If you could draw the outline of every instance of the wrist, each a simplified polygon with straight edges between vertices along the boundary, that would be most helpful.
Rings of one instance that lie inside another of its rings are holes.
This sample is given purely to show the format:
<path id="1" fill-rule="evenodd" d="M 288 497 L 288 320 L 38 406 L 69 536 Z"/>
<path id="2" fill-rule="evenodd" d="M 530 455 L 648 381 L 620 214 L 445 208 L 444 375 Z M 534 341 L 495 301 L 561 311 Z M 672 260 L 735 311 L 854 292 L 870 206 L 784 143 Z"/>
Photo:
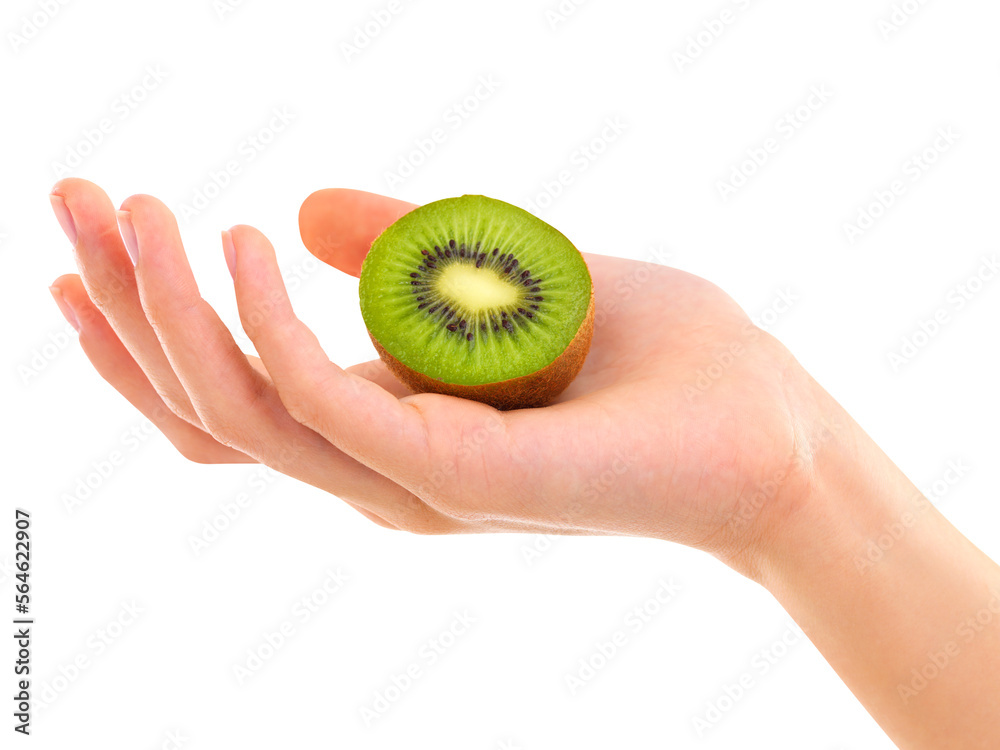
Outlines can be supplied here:
<path id="1" fill-rule="evenodd" d="M 817 407 L 804 424 L 825 424 L 833 429 L 815 429 L 802 433 L 816 447 L 802 467 L 803 489 L 796 498 L 784 498 L 768 517 L 762 513 L 763 529 L 740 571 L 762 584 L 794 619 L 857 698 L 900 748 L 997 747 L 995 712 L 1000 696 L 1000 686 L 995 679 L 1000 661 L 1000 569 L 948 522 L 849 416 L 817 384 L 808 396 Z"/>
<path id="2" fill-rule="evenodd" d="M 785 464 L 762 488 L 742 499 L 732 520 L 730 539 L 744 538 L 722 561 L 773 592 L 783 585 L 783 577 L 802 565 L 819 558 L 827 565 L 858 565 L 854 558 L 863 551 L 870 535 L 909 510 L 918 512 L 919 499 L 929 505 L 903 474 L 840 405 L 790 356 L 782 375 L 787 411 L 794 435 L 794 447 Z"/>

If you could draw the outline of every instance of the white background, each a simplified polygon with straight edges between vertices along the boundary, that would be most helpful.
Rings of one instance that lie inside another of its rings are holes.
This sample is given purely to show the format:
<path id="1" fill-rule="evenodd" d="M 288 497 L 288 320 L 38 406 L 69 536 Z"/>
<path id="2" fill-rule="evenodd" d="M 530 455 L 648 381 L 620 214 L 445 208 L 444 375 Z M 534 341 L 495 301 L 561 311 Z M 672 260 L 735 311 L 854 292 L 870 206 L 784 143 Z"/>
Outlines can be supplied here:
<path id="1" fill-rule="evenodd" d="M 920 487 L 931 488 L 954 460 L 971 468 L 934 498 L 945 514 L 991 557 L 1000 558 L 997 324 L 1000 280 L 988 281 L 959 311 L 949 298 L 997 249 L 1000 108 L 997 104 L 999 5 L 987 0 L 905 3 L 914 13 L 890 33 L 879 25 L 894 13 L 890 1 L 618 2 L 549 3 L 431 0 L 388 2 L 102 2 L 6 0 L 1 16 L 0 233 L 5 477 L 0 612 L 12 613 L 13 506 L 34 514 L 35 696 L 55 699 L 35 711 L 30 747 L 158 748 L 178 729 L 185 747 L 434 748 L 889 748 L 888 740 L 810 644 L 800 638 L 764 675 L 761 656 L 785 635 L 790 620 L 768 593 L 703 554 L 653 540 L 508 536 L 416 537 L 377 528 L 333 497 L 254 467 L 188 464 L 92 371 L 45 288 L 73 266 L 70 249 L 49 209 L 47 192 L 63 172 L 97 181 L 118 204 L 133 192 L 152 193 L 179 212 L 206 189 L 213 199 L 180 225 L 203 293 L 229 322 L 238 320 L 217 233 L 237 222 L 258 225 L 277 246 L 297 310 L 341 365 L 373 357 L 358 309 L 355 280 L 313 262 L 297 237 L 297 206 L 314 189 L 343 185 L 420 201 L 476 192 L 530 207 L 587 251 L 668 262 L 720 284 L 787 345 Z M 572 694 L 564 679 L 656 591 L 662 578 L 680 590 L 583 688 Z M 850 243 L 844 226 L 897 178 L 907 189 L 859 240 Z M 287 619 L 295 633 L 242 685 L 233 670 Z M 889 356 L 942 306 L 950 320 L 907 363 L 893 368 Z M 360 711 L 413 663 L 422 676 L 369 726 Z M 293 615 L 293 606 L 339 568 L 350 579 L 306 623 Z M 252 501 L 207 549 L 196 555 L 190 542 L 242 492 Z M 779 149 L 727 200 L 718 186 L 771 136 Z M 420 650 L 465 610 L 477 621 L 431 666 Z M 747 672 L 754 684 L 700 737 L 694 722 Z M 942 127 L 959 136 L 914 183 L 908 171 Z M 790 129 L 778 121 L 807 103 L 812 86 L 833 94 Z M 690 65 L 676 57 L 726 9 L 732 13 L 718 38 L 695 40 Z M 12 638 L 1 651 L 4 696 L 13 689 Z M 274 108 L 286 108 L 293 120 L 272 138 L 265 132 Z M 218 191 L 212 174 L 234 158 L 241 171 Z M 86 481 L 100 485 L 71 513 L 64 502 Z M 429 156 L 411 155 L 436 127 L 445 133 Z M 132 601 L 143 611 L 127 628 L 110 625 Z M 124 457 L 107 478 L 92 475 L 114 450 Z M 87 144 L 102 117 L 113 125 L 96 146 Z M 795 299 L 789 310 L 772 312 L 782 292 Z M 554 198 L 553 184 L 564 169 L 571 177 Z M 399 181 L 400 160 L 421 162 Z M 82 654 L 89 666 L 74 676 L 69 666 Z M 254 134 L 271 142 L 257 151 L 245 141 Z M 12 735 L 8 702 L 1 732 Z M 102 648 L 100 630 L 119 635 Z"/>

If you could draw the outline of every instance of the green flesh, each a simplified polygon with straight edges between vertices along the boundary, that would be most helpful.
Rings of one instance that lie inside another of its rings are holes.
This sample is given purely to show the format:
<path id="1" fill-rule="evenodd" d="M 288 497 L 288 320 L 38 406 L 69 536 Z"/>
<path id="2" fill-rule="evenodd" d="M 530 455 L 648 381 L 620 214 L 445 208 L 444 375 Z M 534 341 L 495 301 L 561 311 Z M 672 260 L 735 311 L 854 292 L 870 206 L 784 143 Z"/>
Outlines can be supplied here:
<path id="1" fill-rule="evenodd" d="M 573 339 L 585 317 L 591 297 L 591 277 L 581 254 L 561 233 L 528 212 L 499 200 L 470 195 L 430 203 L 400 218 L 375 240 L 361 268 L 360 293 L 362 314 L 369 332 L 393 357 L 412 370 L 449 384 L 474 385 L 498 382 L 535 373 L 555 360 Z"/>

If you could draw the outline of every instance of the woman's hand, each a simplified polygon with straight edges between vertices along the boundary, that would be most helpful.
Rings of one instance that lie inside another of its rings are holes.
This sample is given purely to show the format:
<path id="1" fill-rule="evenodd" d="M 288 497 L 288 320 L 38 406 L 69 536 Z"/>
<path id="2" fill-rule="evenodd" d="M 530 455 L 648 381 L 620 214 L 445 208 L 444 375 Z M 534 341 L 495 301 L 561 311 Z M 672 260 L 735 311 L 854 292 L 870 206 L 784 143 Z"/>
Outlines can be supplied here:
<path id="1" fill-rule="evenodd" d="M 242 323 L 262 359 L 245 356 L 210 306 L 201 298 L 186 260 L 174 218 L 160 201 L 141 195 L 124 201 L 120 236 L 113 205 L 95 185 L 67 179 L 56 186 L 53 206 L 74 245 L 81 276 L 62 276 L 52 290 L 58 304 L 80 330 L 81 344 L 99 372 L 162 430 L 186 457 L 203 462 L 257 461 L 340 496 L 380 525 L 423 533 L 526 531 L 639 535 L 673 540 L 706 550 L 769 588 L 900 748 L 994 748 L 1000 684 L 1000 569 L 951 525 L 775 340 L 758 329 L 728 296 L 704 280 L 673 269 L 596 255 L 586 256 L 595 282 L 597 314 L 592 350 L 581 373 L 557 402 L 549 407 L 503 413 L 474 402 L 436 394 L 408 395 L 377 360 L 343 370 L 327 358 L 316 338 L 292 311 L 270 243 L 255 229 L 239 225 L 223 235 L 223 250 L 233 274 Z M 317 257 L 356 276 L 373 237 L 413 205 L 358 191 L 325 190 L 308 197 L 299 215 L 303 240 Z"/>
<path id="2" fill-rule="evenodd" d="M 751 575 L 754 555 L 783 517 L 807 497 L 812 476 L 811 450 L 828 430 L 810 380 L 783 346 L 758 328 L 729 296 L 707 281 L 668 267 L 597 255 L 586 255 L 594 281 L 597 313 L 592 348 L 580 375 L 552 406 L 504 413 L 471 401 L 434 394 L 409 394 L 377 360 L 344 369 L 328 359 L 318 340 L 292 310 L 270 242 L 257 230 L 242 224 L 223 234 L 223 250 L 233 275 L 242 324 L 261 358 L 245 356 L 210 305 L 201 297 L 187 261 L 174 217 L 158 199 L 140 195 L 126 199 L 117 218 L 110 199 L 93 183 L 71 178 L 56 185 L 52 204 L 74 246 L 80 274 L 58 278 L 52 291 L 64 312 L 79 325 L 81 344 L 100 374 L 162 430 L 186 458 L 204 463 L 257 461 L 341 497 L 378 524 L 420 533 L 519 531 L 640 535 L 673 540 L 709 551 Z M 303 203 L 299 219 L 303 242 L 320 259 L 356 277 L 373 238 L 414 205 L 364 192 L 332 189 L 316 192 Z"/>

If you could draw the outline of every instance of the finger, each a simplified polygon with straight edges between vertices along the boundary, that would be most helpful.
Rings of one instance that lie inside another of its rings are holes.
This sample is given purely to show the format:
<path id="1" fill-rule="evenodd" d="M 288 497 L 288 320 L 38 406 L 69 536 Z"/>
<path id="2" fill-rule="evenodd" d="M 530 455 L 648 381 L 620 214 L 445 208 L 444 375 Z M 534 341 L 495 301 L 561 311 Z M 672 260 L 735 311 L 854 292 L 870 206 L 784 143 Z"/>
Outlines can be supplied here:
<path id="1" fill-rule="evenodd" d="M 142 306 L 170 364 L 184 388 L 196 413 L 208 432 L 223 444 L 232 446 L 264 462 L 279 460 L 277 449 L 289 446 L 316 447 L 320 441 L 288 416 L 267 379 L 251 365 L 217 314 L 201 296 L 187 260 L 174 216 L 162 202 L 149 196 L 137 195 L 126 200 L 118 217 L 124 236 L 129 237 L 136 260 L 135 272 Z"/>
<path id="2" fill-rule="evenodd" d="M 253 459 L 240 452 L 219 443 L 201 429 L 175 415 L 163 401 L 102 314 L 90 299 L 79 276 L 65 275 L 56 280 L 51 288 L 54 298 L 66 317 L 78 329 L 81 346 L 99 374 L 157 427 L 185 458 L 201 463 L 252 463 Z"/>
<path id="3" fill-rule="evenodd" d="M 427 425 L 411 397 L 401 400 L 371 381 L 347 372 L 328 360 L 315 336 L 293 313 L 271 245 L 259 231 L 247 226 L 236 226 L 231 231 L 235 255 L 237 300 L 242 323 L 272 377 L 285 407 L 299 421 L 320 433 L 336 446 L 359 461 L 410 489 L 420 486 L 430 469 Z M 267 313 L 261 314 L 262 304 L 266 305 Z"/>
<path id="4" fill-rule="evenodd" d="M 205 432 L 172 413 L 164 403 L 101 313 L 89 298 L 79 277 L 75 275 L 66 275 L 56 279 L 51 288 L 53 296 L 69 322 L 78 330 L 81 346 L 99 374 L 157 427 L 185 458 L 200 463 L 252 463 L 253 459 L 218 442 Z M 393 530 L 403 529 L 425 534 L 479 531 L 543 532 L 538 526 L 518 523 L 498 524 L 482 527 L 462 523 L 426 508 L 393 484 L 388 493 L 379 488 L 379 500 L 345 501 L 361 514 L 378 525 Z M 554 528 L 550 533 L 568 533 Z M 381 365 L 380 360 L 365 365 Z"/>
<path id="5" fill-rule="evenodd" d="M 305 245 L 316 257 L 350 275 L 359 276 L 362 262 L 373 241 L 384 229 L 417 206 L 407 202 L 363 191 L 335 188 L 316 191 L 305 199 L 299 211 L 300 234 Z"/>
<path id="6" fill-rule="evenodd" d="M 201 426 L 197 416 L 146 318 L 139 299 L 132 264 L 120 235 L 114 206 L 102 189 L 86 180 L 71 178 L 59 181 L 53 189 L 51 200 L 58 219 L 71 237 L 80 274 L 88 295 L 98 308 L 160 396 L 174 412 L 192 424 Z"/>
<path id="7" fill-rule="evenodd" d="M 285 408 L 274 386 L 252 367 L 217 314 L 199 294 L 181 242 L 175 218 L 166 206 L 150 196 L 134 196 L 124 204 L 122 221 L 131 224 L 136 243 L 136 271 L 141 302 L 167 356 L 209 433 L 223 444 L 233 446 L 273 468 L 335 494 L 399 527 L 433 529 L 435 534 L 453 526 L 391 480 L 357 462 L 327 442 L 323 437 L 294 419 Z M 262 297 L 254 302 L 254 313 L 267 313 L 267 299 Z"/>

